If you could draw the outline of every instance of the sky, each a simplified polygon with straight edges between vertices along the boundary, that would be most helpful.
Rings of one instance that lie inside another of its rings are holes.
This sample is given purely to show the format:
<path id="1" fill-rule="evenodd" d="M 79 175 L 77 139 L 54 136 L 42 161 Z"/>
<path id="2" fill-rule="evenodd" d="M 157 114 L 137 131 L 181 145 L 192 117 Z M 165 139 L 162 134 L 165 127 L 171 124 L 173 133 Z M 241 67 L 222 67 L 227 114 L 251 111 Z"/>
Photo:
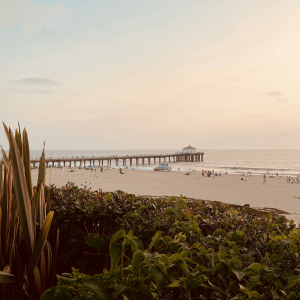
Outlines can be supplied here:
<path id="1" fill-rule="evenodd" d="M 0 0 L 0 120 L 13 129 L 17 128 L 18 123 L 28 131 L 31 149 L 41 149 L 45 139 L 47 149 L 57 150 L 108 149 L 177 149 L 190 145 L 200 149 L 300 149 L 300 124 L 299 120 L 300 102 L 300 0 L 294 0 L 60 0 L 42 0 L 30 1 Z M 0 129 L 0 144 L 6 149 L 8 145 L 4 130 Z"/>

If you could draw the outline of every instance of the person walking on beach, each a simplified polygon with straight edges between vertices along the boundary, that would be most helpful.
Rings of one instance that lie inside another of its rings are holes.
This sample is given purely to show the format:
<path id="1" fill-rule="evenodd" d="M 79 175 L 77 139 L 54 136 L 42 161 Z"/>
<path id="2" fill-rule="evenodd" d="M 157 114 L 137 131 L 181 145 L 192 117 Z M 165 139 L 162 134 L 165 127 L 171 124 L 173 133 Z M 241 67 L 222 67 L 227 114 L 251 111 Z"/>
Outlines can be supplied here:
<path id="1" fill-rule="evenodd" d="M 84 190 L 88 189 L 87 188 L 87 182 L 85 182 L 84 186 Z"/>
<path id="2" fill-rule="evenodd" d="M 89 191 L 91 192 L 92 187 L 91 186 L 91 182 L 89 186 Z"/>
<path id="3" fill-rule="evenodd" d="M 266 186 L 266 177 L 264 177 L 263 182 L 263 186 L 265 184 Z"/>

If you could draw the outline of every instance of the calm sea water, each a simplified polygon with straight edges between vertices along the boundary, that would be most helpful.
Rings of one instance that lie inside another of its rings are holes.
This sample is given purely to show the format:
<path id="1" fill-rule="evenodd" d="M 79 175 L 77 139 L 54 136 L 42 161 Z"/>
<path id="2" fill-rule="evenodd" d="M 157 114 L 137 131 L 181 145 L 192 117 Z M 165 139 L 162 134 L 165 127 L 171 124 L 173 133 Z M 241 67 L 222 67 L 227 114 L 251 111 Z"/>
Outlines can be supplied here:
<path id="1" fill-rule="evenodd" d="M 268 171 L 272 174 L 287 175 L 296 175 L 300 174 L 300 150 L 204 150 L 204 162 L 194 162 L 188 163 L 184 162 L 176 163 L 170 163 L 172 170 L 177 171 L 196 170 L 194 171 L 210 170 L 214 170 L 221 173 L 227 172 L 230 174 L 239 174 L 249 172 L 253 174 L 263 174 Z M 69 151 L 46 150 L 46 157 L 61 158 L 83 157 L 115 155 L 120 156 L 124 155 L 143 154 L 163 154 L 179 152 L 181 150 L 166 150 L 101 150 L 97 151 L 93 150 Z M 41 155 L 41 151 L 31 151 L 31 155 L 32 159 L 36 159 Z M 152 169 L 157 165 L 152 164 L 150 165 L 146 164 L 143 166 L 139 165 L 138 169 Z M 137 168 L 134 164 L 133 167 Z"/>

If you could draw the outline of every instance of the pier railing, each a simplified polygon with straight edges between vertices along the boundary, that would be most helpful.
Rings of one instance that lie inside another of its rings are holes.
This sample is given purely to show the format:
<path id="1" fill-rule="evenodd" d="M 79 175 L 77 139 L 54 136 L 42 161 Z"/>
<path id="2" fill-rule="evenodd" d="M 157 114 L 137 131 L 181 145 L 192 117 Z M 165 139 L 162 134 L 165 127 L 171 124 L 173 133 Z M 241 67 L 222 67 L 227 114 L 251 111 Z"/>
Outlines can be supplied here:
<path id="1" fill-rule="evenodd" d="M 136 165 L 144 164 L 146 163 L 150 164 L 154 164 L 162 162 L 195 162 L 197 161 L 202 162 L 203 160 L 204 152 L 197 152 L 191 153 L 177 152 L 179 153 L 165 154 L 153 154 L 123 155 L 121 156 L 115 155 L 83 157 L 78 157 L 80 156 L 69 158 L 46 158 L 45 161 L 47 167 L 58 165 L 61 166 L 69 166 L 76 165 L 79 163 L 80 167 L 93 166 L 111 166 L 113 161 L 117 167 L 121 162 L 124 167 L 128 164 L 131 166 L 135 162 Z M 31 162 L 34 167 L 39 163 L 39 159 L 32 159 Z"/>

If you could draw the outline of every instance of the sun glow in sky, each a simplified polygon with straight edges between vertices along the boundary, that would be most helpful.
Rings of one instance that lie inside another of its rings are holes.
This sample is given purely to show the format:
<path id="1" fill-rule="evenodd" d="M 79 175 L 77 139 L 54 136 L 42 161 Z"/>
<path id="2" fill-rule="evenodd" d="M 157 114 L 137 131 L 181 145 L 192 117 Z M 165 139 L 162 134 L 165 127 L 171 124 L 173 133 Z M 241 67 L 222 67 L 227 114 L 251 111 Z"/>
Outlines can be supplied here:
<path id="1" fill-rule="evenodd" d="M 201 149 L 300 148 L 300 124 L 299 120 L 300 102 L 300 0 L 294 0 L 67 0 L 56 1 L 52 0 L 28 1 L 0 0 L 0 119 L 14 129 L 18 123 L 27 128 L 32 149 L 42 149 L 42 141 L 47 140 L 47 149 L 178 149 L 190 144 Z M 0 144 L 7 148 L 6 138 L 2 128 L 0 134 Z"/>

